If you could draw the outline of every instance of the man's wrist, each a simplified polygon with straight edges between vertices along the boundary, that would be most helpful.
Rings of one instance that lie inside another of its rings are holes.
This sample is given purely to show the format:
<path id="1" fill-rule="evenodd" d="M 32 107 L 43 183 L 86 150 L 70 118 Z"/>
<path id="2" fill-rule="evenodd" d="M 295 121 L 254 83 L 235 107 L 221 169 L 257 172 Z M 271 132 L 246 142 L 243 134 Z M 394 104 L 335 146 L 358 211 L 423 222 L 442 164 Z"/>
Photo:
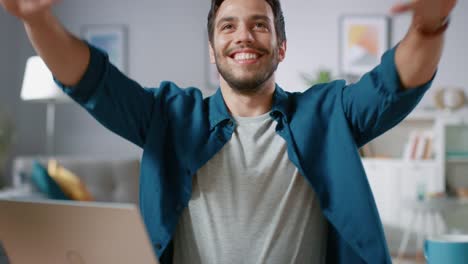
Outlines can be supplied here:
<path id="1" fill-rule="evenodd" d="M 434 37 L 442 35 L 447 29 L 450 23 L 450 17 L 448 16 L 444 18 L 436 25 L 434 26 L 429 26 L 418 24 L 415 26 L 416 30 L 421 36 L 426 37 Z"/>
<path id="2" fill-rule="evenodd" d="M 51 17 L 53 16 L 51 10 L 45 10 L 43 11 L 38 13 L 27 17 L 23 17 L 22 20 L 23 22 L 26 26 L 31 28 L 42 24 L 47 23 L 49 22 Z"/>

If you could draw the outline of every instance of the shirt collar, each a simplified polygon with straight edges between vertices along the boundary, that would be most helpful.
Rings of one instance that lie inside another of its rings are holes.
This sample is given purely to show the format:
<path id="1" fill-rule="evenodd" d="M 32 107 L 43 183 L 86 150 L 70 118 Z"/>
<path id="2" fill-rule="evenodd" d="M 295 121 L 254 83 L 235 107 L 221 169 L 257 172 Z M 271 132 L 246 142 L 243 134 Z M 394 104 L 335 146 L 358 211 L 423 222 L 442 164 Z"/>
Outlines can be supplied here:
<path id="1" fill-rule="evenodd" d="M 210 130 L 211 130 L 224 121 L 233 119 L 232 118 L 227 108 L 220 88 L 218 88 L 215 94 L 210 97 L 209 104 L 209 112 Z M 273 98 L 273 105 L 271 111 L 271 116 L 276 119 L 280 118 L 284 118 L 288 124 L 290 119 L 289 115 L 289 111 L 288 94 L 280 87 L 276 84 L 274 93 Z"/>
<path id="2" fill-rule="evenodd" d="M 218 88 L 215 94 L 210 97 L 209 104 L 209 111 L 210 131 L 220 123 L 226 120 L 230 120 L 231 118 L 224 101 L 224 99 L 220 88 Z"/>
<path id="3" fill-rule="evenodd" d="M 284 118 L 287 124 L 290 120 L 290 102 L 288 93 L 285 92 L 281 87 L 276 84 L 275 91 L 273 97 L 273 105 L 271 111 L 272 118 L 273 117 L 280 118 Z"/>

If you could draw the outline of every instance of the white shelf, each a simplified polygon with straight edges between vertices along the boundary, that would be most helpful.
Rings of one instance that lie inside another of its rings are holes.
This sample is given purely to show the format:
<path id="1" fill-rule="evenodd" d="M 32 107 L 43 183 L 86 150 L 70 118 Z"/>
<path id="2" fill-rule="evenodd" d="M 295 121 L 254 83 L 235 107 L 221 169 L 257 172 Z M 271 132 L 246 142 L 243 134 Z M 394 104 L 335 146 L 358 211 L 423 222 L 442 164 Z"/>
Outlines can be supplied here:
<path id="1" fill-rule="evenodd" d="M 405 118 L 405 121 L 433 121 L 437 118 L 438 112 L 435 110 L 416 110 L 411 113 Z"/>
<path id="2" fill-rule="evenodd" d="M 457 110 L 440 110 L 436 109 L 424 110 L 415 110 L 408 115 L 405 120 L 406 121 L 434 121 L 439 118 L 443 118 L 464 117 L 468 117 L 468 107 L 467 107 Z"/>
<path id="3" fill-rule="evenodd" d="M 382 163 L 401 164 L 408 165 L 406 164 L 417 165 L 433 165 L 436 161 L 435 159 L 421 160 L 409 160 L 394 158 L 373 158 L 365 157 L 367 158 L 362 158 L 362 161 L 366 163 Z"/>
<path id="4" fill-rule="evenodd" d="M 460 205 L 468 205 L 468 198 L 456 198 L 457 203 Z"/>
<path id="5" fill-rule="evenodd" d="M 448 158 L 445 160 L 449 163 L 468 163 L 468 158 Z"/>

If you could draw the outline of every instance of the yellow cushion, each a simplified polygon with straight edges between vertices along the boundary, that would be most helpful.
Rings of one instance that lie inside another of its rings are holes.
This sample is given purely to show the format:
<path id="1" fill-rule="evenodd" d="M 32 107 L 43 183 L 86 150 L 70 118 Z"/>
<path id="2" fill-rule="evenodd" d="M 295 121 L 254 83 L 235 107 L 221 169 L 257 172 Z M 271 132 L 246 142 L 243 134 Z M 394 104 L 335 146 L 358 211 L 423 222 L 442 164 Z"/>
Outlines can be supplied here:
<path id="1" fill-rule="evenodd" d="M 87 189 L 85 185 L 78 176 L 73 173 L 62 166 L 55 160 L 49 160 L 48 165 L 48 173 L 55 181 L 60 187 L 62 190 L 70 199 L 80 201 L 90 201 L 94 200 L 92 196 Z"/>

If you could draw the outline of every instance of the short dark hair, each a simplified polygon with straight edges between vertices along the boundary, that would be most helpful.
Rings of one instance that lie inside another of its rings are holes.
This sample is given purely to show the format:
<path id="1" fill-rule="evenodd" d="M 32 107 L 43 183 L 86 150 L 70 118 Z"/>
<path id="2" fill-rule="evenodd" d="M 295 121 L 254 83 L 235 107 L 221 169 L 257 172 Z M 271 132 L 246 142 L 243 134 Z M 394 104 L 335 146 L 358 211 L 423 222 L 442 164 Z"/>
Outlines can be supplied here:
<path id="1" fill-rule="evenodd" d="M 280 0 L 265 0 L 271 7 L 273 11 L 274 17 L 274 23 L 277 36 L 278 43 L 281 44 L 286 41 L 285 24 L 283 13 L 280 2 Z M 207 23 L 208 36 L 210 43 L 213 43 L 214 31 L 214 26 L 216 15 L 218 10 L 221 5 L 225 0 L 212 0 L 210 10 L 208 14 Z"/>

